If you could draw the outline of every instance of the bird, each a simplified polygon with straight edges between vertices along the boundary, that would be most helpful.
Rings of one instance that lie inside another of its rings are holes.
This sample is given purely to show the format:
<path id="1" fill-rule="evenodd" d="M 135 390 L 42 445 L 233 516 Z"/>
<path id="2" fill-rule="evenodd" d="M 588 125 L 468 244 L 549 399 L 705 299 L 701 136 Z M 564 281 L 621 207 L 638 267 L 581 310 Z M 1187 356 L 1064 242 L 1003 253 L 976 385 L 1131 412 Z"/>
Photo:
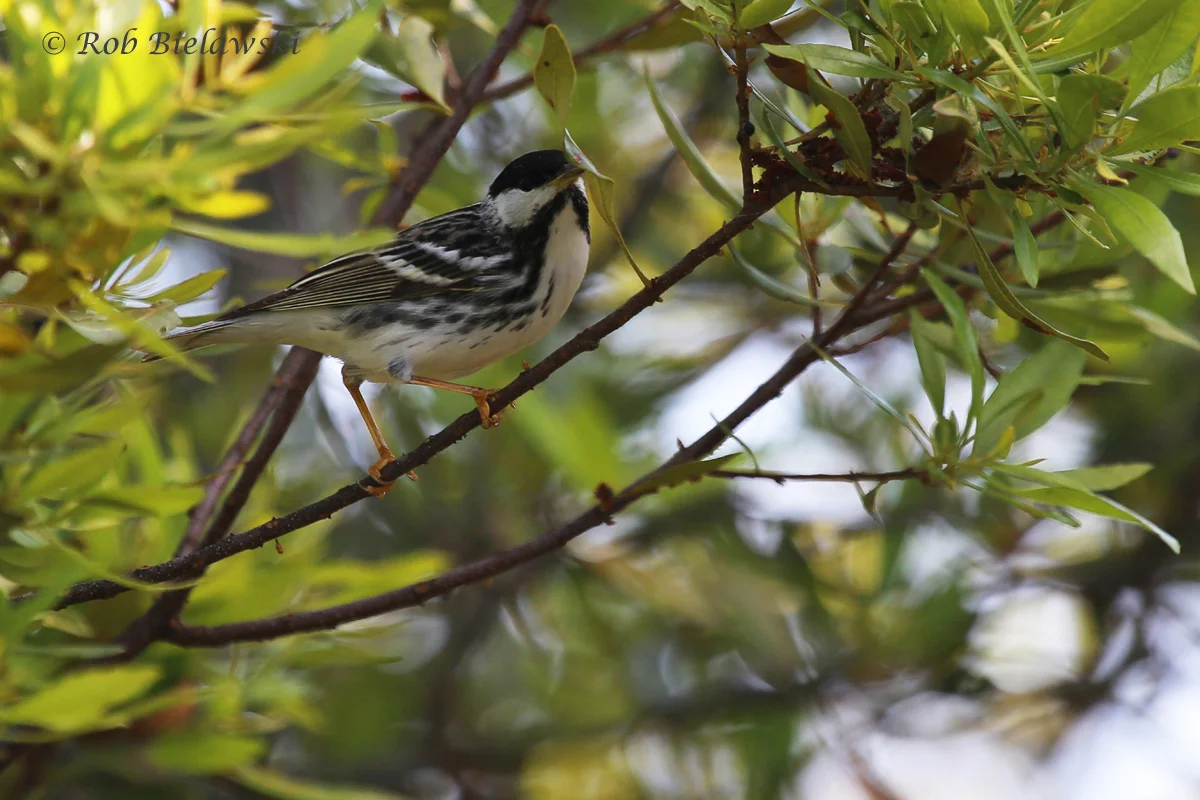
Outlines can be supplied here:
<path id="1" fill-rule="evenodd" d="M 500 419 L 489 406 L 489 389 L 454 382 L 538 341 L 564 316 L 586 273 L 590 245 L 589 206 L 582 178 L 585 171 L 557 149 L 528 152 L 507 164 L 491 182 L 482 201 L 422 221 L 400 231 L 388 244 L 334 258 L 278 292 L 228 311 L 209 322 L 176 331 L 165 337 L 184 351 L 228 343 L 301 346 L 343 361 L 342 379 L 364 422 L 380 457 L 367 472 L 377 485 L 363 487 L 380 497 L 392 487 L 379 473 L 394 457 L 359 389 L 363 382 L 415 384 L 472 396 L 484 427 L 493 427 Z"/>

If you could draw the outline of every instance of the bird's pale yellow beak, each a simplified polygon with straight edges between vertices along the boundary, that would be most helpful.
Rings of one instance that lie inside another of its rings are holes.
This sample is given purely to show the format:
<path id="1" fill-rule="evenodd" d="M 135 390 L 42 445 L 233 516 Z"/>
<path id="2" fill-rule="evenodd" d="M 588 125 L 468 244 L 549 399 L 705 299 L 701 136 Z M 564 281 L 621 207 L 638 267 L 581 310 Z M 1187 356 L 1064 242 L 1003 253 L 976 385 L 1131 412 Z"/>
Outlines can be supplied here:
<path id="1" fill-rule="evenodd" d="M 557 189 L 561 189 L 570 185 L 587 171 L 580 167 L 572 167 L 561 175 L 555 178 L 551 181 L 551 185 Z"/>

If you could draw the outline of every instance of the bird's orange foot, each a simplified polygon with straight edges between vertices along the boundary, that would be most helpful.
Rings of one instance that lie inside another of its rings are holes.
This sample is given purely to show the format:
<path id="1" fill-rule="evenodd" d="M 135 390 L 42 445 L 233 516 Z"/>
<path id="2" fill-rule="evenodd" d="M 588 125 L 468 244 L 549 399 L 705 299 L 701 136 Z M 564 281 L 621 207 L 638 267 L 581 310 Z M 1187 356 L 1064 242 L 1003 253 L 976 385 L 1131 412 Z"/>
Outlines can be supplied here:
<path id="1" fill-rule="evenodd" d="M 482 427 L 487 428 L 492 428 L 500 424 L 502 411 L 492 415 L 486 390 L 481 390 L 481 393 L 473 395 L 480 416 Z"/>
<path id="2" fill-rule="evenodd" d="M 382 498 L 394 487 L 394 481 L 385 481 L 381 475 L 382 468 L 394 460 L 393 455 L 389 453 L 382 457 L 367 470 L 368 474 L 378 485 L 369 485 L 360 483 L 363 489 L 373 496 Z M 410 471 L 409 477 L 415 479 L 414 475 Z"/>

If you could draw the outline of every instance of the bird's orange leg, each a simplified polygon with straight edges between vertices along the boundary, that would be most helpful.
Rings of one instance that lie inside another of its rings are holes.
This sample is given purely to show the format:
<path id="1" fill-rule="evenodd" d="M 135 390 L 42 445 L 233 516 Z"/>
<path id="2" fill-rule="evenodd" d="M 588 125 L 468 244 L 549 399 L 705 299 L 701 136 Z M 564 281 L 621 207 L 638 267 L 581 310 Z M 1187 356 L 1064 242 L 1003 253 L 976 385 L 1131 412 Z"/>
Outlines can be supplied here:
<path id="1" fill-rule="evenodd" d="M 361 415 L 371 437 L 379 453 L 380 459 L 368 469 L 368 474 L 381 485 L 377 487 L 364 487 L 368 493 L 378 497 L 383 497 L 393 486 L 395 482 L 385 482 L 381 477 L 381 469 L 390 462 L 394 460 L 394 455 L 387 445 L 377 424 L 360 390 L 361 381 L 354 380 L 343 374 L 343 383 L 353 399 Z M 410 471 L 406 474 L 412 480 L 417 480 L 416 474 Z"/>
<path id="2" fill-rule="evenodd" d="M 471 396 L 474 400 L 478 410 L 483 427 L 488 429 L 500 423 L 500 413 L 493 415 L 490 410 L 489 401 L 490 390 L 479 387 L 472 386 L 416 376 L 412 376 L 408 382 L 413 384 L 425 386 Z"/>

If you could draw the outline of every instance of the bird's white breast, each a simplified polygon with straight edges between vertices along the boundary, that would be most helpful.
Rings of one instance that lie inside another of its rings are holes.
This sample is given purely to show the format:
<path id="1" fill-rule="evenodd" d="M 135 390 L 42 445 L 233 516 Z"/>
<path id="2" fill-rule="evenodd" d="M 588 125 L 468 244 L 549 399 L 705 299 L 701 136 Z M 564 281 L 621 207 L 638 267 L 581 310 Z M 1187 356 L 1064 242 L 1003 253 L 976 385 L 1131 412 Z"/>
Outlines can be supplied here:
<path id="1" fill-rule="evenodd" d="M 408 361 L 413 375 L 444 380 L 456 380 L 517 352 L 539 340 L 561 320 L 578 290 L 586 272 L 589 250 L 588 239 L 577 223 L 574 208 L 568 203 L 551 224 L 545 252 L 545 262 L 535 291 L 529 302 L 533 308 L 530 316 L 507 324 L 500 329 L 492 328 L 466 335 L 457 324 L 441 324 L 421 330 L 407 328 L 402 322 L 358 340 L 346 339 L 324 351 L 359 367 L 369 380 L 385 382 L 394 379 L 387 371 L 399 358 Z M 392 346 L 380 349 L 377 342 L 393 342 Z M 518 321 L 526 323 L 518 330 Z"/>

